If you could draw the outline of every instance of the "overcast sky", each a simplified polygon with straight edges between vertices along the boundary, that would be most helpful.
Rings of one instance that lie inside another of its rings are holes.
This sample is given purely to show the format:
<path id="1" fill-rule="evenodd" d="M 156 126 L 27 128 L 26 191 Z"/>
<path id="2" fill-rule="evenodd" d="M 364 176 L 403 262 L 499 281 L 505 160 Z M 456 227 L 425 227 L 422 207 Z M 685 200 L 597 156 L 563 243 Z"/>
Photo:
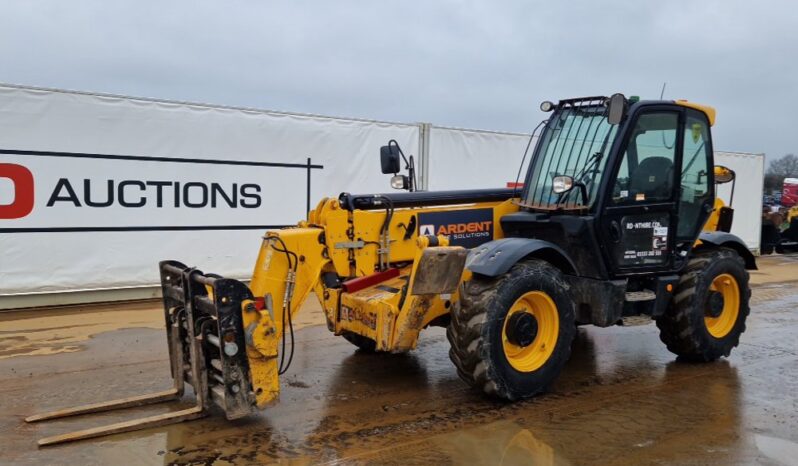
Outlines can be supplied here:
<path id="1" fill-rule="evenodd" d="M 527 132 L 543 117 L 538 108 L 540 100 L 619 92 L 658 99 L 663 82 L 667 82 L 665 98 L 684 98 L 715 106 L 719 112 L 714 132 L 716 149 L 767 153 L 770 158 L 798 151 L 798 123 L 793 116 L 798 102 L 798 8 L 793 1 L 767 2 L 720 0 L 664 1 L 407 1 L 128 1 L 0 0 L 0 82 L 335 115 L 510 131 Z"/>

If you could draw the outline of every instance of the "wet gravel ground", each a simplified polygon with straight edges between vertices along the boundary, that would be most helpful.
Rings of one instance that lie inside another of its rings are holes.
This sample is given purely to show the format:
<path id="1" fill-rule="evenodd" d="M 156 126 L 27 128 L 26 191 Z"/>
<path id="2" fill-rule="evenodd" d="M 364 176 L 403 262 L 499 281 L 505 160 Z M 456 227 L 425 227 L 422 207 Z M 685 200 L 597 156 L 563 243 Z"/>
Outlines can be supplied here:
<path id="1" fill-rule="evenodd" d="M 740 345 L 729 358 L 710 364 L 678 363 L 659 340 L 655 324 L 641 320 L 610 328 L 580 327 L 571 360 L 550 394 L 515 404 L 487 400 L 461 383 L 447 357 L 448 345 L 442 328 L 424 331 L 418 350 L 406 355 L 368 355 L 355 352 L 352 345 L 317 326 L 298 331 L 295 361 L 284 380 L 280 403 L 246 419 L 229 422 L 219 413 L 197 421 L 42 449 L 36 447 L 35 439 L 87 427 L 179 409 L 190 403 L 139 408 L 36 425 L 25 424 L 22 418 L 35 412 L 169 388 L 170 380 L 163 331 L 150 328 L 123 328 L 102 332 L 81 343 L 72 352 L 0 358 L 0 464 L 252 464 L 277 462 L 307 464 L 798 464 L 798 283 L 778 282 L 778 274 L 754 288 L 751 315 Z"/>

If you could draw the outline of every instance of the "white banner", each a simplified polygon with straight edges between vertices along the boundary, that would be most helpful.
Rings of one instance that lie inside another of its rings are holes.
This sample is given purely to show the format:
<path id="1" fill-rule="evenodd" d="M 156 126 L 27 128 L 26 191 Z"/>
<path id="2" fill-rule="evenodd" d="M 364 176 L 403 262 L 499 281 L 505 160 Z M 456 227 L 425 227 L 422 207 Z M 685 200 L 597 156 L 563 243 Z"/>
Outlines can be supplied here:
<path id="1" fill-rule="evenodd" d="M 262 234 L 267 227 L 294 224 L 305 217 L 308 198 L 307 181 L 309 169 L 311 208 L 323 196 L 336 196 L 343 191 L 387 191 L 390 177 L 380 174 L 379 147 L 394 138 L 409 152 L 416 152 L 419 145 L 419 126 L 249 110 L 7 86 L 0 87 L 0 295 L 51 291 L 144 286 L 158 283 L 157 261 L 172 258 L 223 275 L 248 278 Z"/>
<path id="2" fill-rule="evenodd" d="M 432 126 L 430 131 L 429 154 L 429 190 L 496 188 L 507 187 L 507 183 L 515 182 L 525 149 L 530 140 L 530 135 L 437 127 Z M 536 141 L 533 139 L 519 182 L 522 182 Z"/>

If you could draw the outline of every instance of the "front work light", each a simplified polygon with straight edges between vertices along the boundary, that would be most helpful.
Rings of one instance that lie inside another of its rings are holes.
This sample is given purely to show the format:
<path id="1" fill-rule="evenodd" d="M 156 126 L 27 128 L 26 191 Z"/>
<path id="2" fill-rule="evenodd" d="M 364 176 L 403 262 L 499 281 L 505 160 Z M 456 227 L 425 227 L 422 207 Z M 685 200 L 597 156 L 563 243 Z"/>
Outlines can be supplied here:
<path id="1" fill-rule="evenodd" d="M 397 189 L 406 189 L 409 185 L 409 179 L 407 176 L 399 174 L 401 175 L 394 175 L 391 179 L 390 183 L 392 188 Z"/>

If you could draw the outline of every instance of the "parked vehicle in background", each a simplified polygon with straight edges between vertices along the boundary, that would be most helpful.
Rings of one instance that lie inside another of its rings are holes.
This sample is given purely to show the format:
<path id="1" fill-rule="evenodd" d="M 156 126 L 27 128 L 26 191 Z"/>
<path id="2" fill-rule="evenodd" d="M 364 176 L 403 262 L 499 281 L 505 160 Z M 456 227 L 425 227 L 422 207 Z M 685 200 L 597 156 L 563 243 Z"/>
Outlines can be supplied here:
<path id="1" fill-rule="evenodd" d="M 776 202 L 774 196 L 768 195 L 764 195 L 762 201 L 763 206 L 770 206 L 776 204 Z"/>
<path id="2" fill-rule="evenodd" d="M 763 209 L 761 226 L 760 247 L 761 254 L 769 254 L 776 252 L 781 254 L 798 252 L 798 204 L 788 208 L 777 205 L 769 206 L 763 204 Z"/>
<path id="3" fill-rule="evenodd" d="M 798 178 L 785 178 L 783 184 L 783 189 L 780 203 L 785 207 L 791 207 L 798 204 Z"/>

